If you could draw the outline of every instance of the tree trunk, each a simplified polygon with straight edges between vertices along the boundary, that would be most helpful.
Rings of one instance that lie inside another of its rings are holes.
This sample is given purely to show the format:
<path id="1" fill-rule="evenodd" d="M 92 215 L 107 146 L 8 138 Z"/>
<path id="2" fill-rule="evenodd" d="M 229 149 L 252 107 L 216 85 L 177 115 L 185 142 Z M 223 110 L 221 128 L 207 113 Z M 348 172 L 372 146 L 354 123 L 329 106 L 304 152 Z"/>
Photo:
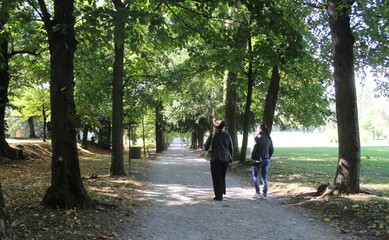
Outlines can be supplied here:
<path id="1" fill-rule="evenodd" d="M 46 107 L 42 106 L 43 123 L 43 142 L 46 142 L 47 136 L 46 130 L 47 126 L 47 118 L 45 108 Z"/>
<path id="2" fill-rule="evenodd" d="M 2 188 L 0 182 L 0 239 L 16 239 L 16 238 L 11 225 L 10 222 L 9 217 L 5 208 L 5 202 L 3 196 Z"/>
<path id="3" fill-rule="evenodd" d="M 39 0 L 44 22 L 48 35 L 51 60 L 50 95 L 51 103 L 52 137 L 52 172 L 51 185 L 47 190 L 43 200 L 43 205 L 52 208 L 62 208 L 85 207 L 89 206 L 91 201 L 85 189 L 81 178 L 77 148 L 75 121 L 76 119 L 74 97 L 74 85 L 73 66 L 74 52 L 76 48 L 76 42 L 74 30 L 75 19 L 74 16 L 74 0 L 54 0 L 54 7 L 55 16 L 52 21 L 46 7 L 44 0 Z M 57 25 L 64 27 L 59 31 L 53 31 Z"/>
<path id="4" fill-rule="evenodd" d="M 0 156 L 7 157 L 9 151 L 12 150 L 6 141 L 5 132 L 5 108 L 8 101 L 8 88 L 10 77 L 9 79 L 8 62 L 8 41 L 2 36 L 6 35 L 3 32 L 3 35 L 0 35 Z M 5 207 L 5 204 L 1 184 L 0 182 L 0 239 L 15 239 Z M 6 23 L 8 19 L 8 7 L 10 6 L 5 4 L 0 6 L 0 13 L 2 17 L 2 21 L 0 21 L 0 33 L 5 27 Z"/>
<path id="5" fill-rule="evenodd" d="M 204 131 L 202 127 L 198 124 L 196 124 L 196 130 L 197 144 L 198 148 L 203 149 L 204 139 Z"/>
<path id="6" fill-rule="evenodd" d="M 89 126 L 86 124 L 84 124 L 83 127 L 83 136 L 82 143 L 81 145 L 83 149 L 88 149 L 88 138 Z"/>
<path id="7" fill-rule="evenodd" d="M 123 136 L 124 130 L 123 118 L 124 114 L 123 107 L 123 94 L 124 56 L 125 25 L 125 22 L 117 20 L 114 29 L 114 34 L 115 56 L 113 70 L 113 79 L 112 83 L 113 87 L 112 101 L 113 99 L 112 114 L 112 149 L 111 168 L 110 172 L 111 176 L 115 176 L 126 175 L 124 167 L 123 146 Z M 117 12 L 118 10 L 123 7 L 121 1 L 113 1 Z"/>
<path id="8" fill-rule="evenodd" d="M 159 153 L 163 152 L 165 149 L 165 144 L 163 130 L 163 119 L 162 108 L 163 110 L 162 102 L 159 101 L 157 104 L 156 109 L 156 120 L 155 124 L 156 138 L 156 152 Z"/>
<path id="9" fill-rule="evenodd" d="M 239 158 L 239 149 L 237 133 L 237 125 L 236 106 L 237 96 L 236 92 L 237 78 L 237 73 L 235 72 L 231 72 L 231 70 L 228 74 L 227 82 L 226 87 L 226 100 L 225 104 L 226 106 L 225 117 L 226 125 L 226 129 L 229 133 L 231 136 L 232 141 L 234 149 L 234 153 L 233 160 L 238 160 Z"/>
<path id="10" fill-rule="evenodd" d="M 197 134 L 195 130 L 193 130 L 191 139 L 191 143 L 190 148 L 192 149 L 196 149 L 198 148 L 197 141 Z"/>
<path id="11" fill-rule="evenodd" d="M 36 133 L 35 135 L 34 122 L 32 117 L 29 117 L 28 120 L 29 130 L 30 134 L 29 132 L 29 138 L 37 138 Z"/>
<path id="12" fill-rule="evenodd" d="M 334 181 L 335 185 L 339 188 L 341 192 L 352 193 L 357 193 L 360 189 L 359 183 L 360 173 L 360 145 L 357 104 L 356 97 L 356 92 L 354 74 L 354 66 L 353 45 L 355 40 L 350 27 L 350 15 L 351 7 L 354 1 L 333 0 L 329 0 L 328 10 L 332 41 L 333 63 L 335 87 L 337 126 L 338 130 L 339 148 L 338 165 Z"/>
<path id="13" fill-rule="evenodd" d="M 145 141 L 146 143 L 145 134 L 145 116 L 143 116 L 141 121 L 142 127 L 142 136 L 143 148 L 144 156 L 146 156 L 146 148 Z"/>
<path id="14" fill-rule="evenodd" d="M 102 128 L 99 129 L 98 144 L 99 147 L 103 149 L 110 150 L 111 148 L 111 122 L 108 120 L 100 120 L 100 121 L 102 124 Z"/>
<path id="15" fill-rule="evenodd" d="M 243 126 L 243 134 L 241 150 L 240 156 L 239 163 L 244 163 L 246 160 L 247 151 L 248 137 L 250 114 L 252 99 L 252 94 L 254 82 L 253 69 L 252 59 L 250 59 L 249 62 L 248 66 L 247 79 L 248 79 L 247 86 L 247 90 L 246 103 L 244 115 Z M 249 39 L 248 42 L 249 51 L 251 54 L 252 48 L 251 43 L 251 39 Z"/>
<path id="16" fill-rule="evenodd" d="M 265 102 L 264 110 L 263 115 L 263 119 L 262 123 L 266 125 L 267 126 L 269 131 L 269 135 L 270 135 L 272 128 L 277 99 L 278 99 L 279 86 L 280 82 L 280 77 L 278 69 L 278 66 L 274 66 L 272 70 L 272 73 L 270 82 Z"/>
<path id="17" fill-rule="evenodd" d="M 0 36 L 0 156 L 12 159 L 23 159 L 23 151 L 16 149 L 10 147 L 6 140 L 6 129 L 5 114 L 6 106 L 8 103 L 8 89 L 10 80 L 9 69 L 8 43 L 6 36 L 5 36 Z M 7 16 L 6 6 L 2 6 L 0 10 L 4 19 L 0 23 L 0 31 L 4 29 L 7 19 L 3 16 Z M 6 35 L 5 33 L 2 35 Z"/>

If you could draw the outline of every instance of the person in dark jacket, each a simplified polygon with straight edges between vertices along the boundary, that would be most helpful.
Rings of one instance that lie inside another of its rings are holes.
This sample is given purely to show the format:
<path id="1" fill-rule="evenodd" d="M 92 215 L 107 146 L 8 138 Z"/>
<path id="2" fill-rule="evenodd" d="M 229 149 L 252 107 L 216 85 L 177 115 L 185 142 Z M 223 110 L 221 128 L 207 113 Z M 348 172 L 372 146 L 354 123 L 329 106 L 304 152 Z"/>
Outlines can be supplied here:
<path id="1" fill-rule="evenodd" d="M 222 120 L 217 120 L 214 125 L 216 129 L 207 139 L 204 145 L 206 152 L 212 144 L 212 158 L 210 164 L 213 183 L 214 194 L 215 194 L 214 200 L 218 201 L 222 201 L 223 197 L 226 193 L 226 187 L 225 178 L 228 165 L 232 162 L 233 150 L 232 142 L 230 134 L 224 131 L 225 126 L 225 122 Z"/>
<path id="2" fill-rule="evenodd" d="M 252 169 L 252 175 L 254 183 L 256 194 L 252 197 L 256 198 L 267 199 L 268 185 L 268 178 L 267 178 L 270 165 L 270 158 L 272 157 L 274 150 L 272 141 L 268 133 L 268 129 L 265 125 L 261 124 L 257 129 L 258 133 L 254 138 L 254 143 L 251 152 L 251 158 L 254 163 Z M 260 192 L 259 172 L 261 172 L 261 178 L 263 186 L 262 194 L 261 196 Z"/>

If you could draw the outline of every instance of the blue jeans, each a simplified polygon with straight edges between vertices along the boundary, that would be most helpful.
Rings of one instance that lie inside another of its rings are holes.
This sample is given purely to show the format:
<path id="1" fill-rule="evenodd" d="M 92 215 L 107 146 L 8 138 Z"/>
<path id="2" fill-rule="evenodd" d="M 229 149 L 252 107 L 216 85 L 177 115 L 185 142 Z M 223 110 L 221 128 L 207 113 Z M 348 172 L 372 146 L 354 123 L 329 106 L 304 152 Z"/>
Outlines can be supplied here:
<path id="1" fill-rule="evenodd" d="M 270 159 L 263 159 L 262 163 L 261 163 L 260 167 L 257 167 L 253 166 L 252 169 L 252 174 L 253 180 L 255 187 L 256 193 L 260 193 L 260 187 L 259 176 L 259 171 L 261 171 L 261 178 L 263 186 L 263 195 L 267 196 L 268 186 L 268 173 L 270 165 Z"/>

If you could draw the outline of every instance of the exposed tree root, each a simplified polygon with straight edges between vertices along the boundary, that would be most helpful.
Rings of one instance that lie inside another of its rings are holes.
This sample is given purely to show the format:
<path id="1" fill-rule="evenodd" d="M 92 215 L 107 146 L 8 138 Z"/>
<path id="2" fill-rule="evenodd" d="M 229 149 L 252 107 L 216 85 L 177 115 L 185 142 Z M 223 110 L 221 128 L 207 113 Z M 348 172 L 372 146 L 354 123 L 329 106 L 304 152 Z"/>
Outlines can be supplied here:
<path id="1" fill-rule="evenodd" d="M 329 200 L 329 196 L 335 195 L 338 196 L 341 194 L 342 190 L 339 186 L 334 183 L 326 183 L 328 184 L 323 184 L 318 187 L 317 190 L 316 194 L 314 195 L 318 196 L 311 199 L 313 201 L 327 201 Z"/>
<path id="2" fill-rule="evenodd" d="M 23 150 L 20 148 L 17 149 L 10 147 L 6 141 L 0 141 L 0 156 L 3 157 L 8 158 L 14 160 L 19 160 L 24 158 L 23 154 Z"/>

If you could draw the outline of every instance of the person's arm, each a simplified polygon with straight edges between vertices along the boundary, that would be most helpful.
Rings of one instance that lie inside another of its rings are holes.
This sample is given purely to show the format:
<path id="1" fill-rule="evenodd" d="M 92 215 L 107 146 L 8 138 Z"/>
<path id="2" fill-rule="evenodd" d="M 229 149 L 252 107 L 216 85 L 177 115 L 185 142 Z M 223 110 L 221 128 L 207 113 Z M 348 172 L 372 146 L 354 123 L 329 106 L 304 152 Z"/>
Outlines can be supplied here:
<path id="1" fill-rule="evenodd" d="M 229 151 L 231 155 L 232 161 L 234 157 L 234 149 L 232 139 L 230 135 L 229 134 L 229 139 L 230 143 L 229 147 Z"/>
<path id="2" fill-rule="evenodd" d="M 207 151 L 208 151 L 208 150 L 210 147 L 213 133 L 211 133 L 208 137 L 204 145 L 204 150 Z"/>
<path id="3" fill-rule="evenodd" d="M 270 139 L 269 154 L 269 158 L 271 158 L 274 152 L 274 149 L 273 144 L 271 139 Z"/>
<path id="4" fill-rule="evenodd" d="M 251 149 L 250 158 L 256 160 L 257 158 L 258 157 L 254 157 L 258 155 L 257 150 L 258 152 L 258 148 L 257 146 L 258 142 L 257 139 L 257 135 L 255 135 L 253 144 Z"/>

